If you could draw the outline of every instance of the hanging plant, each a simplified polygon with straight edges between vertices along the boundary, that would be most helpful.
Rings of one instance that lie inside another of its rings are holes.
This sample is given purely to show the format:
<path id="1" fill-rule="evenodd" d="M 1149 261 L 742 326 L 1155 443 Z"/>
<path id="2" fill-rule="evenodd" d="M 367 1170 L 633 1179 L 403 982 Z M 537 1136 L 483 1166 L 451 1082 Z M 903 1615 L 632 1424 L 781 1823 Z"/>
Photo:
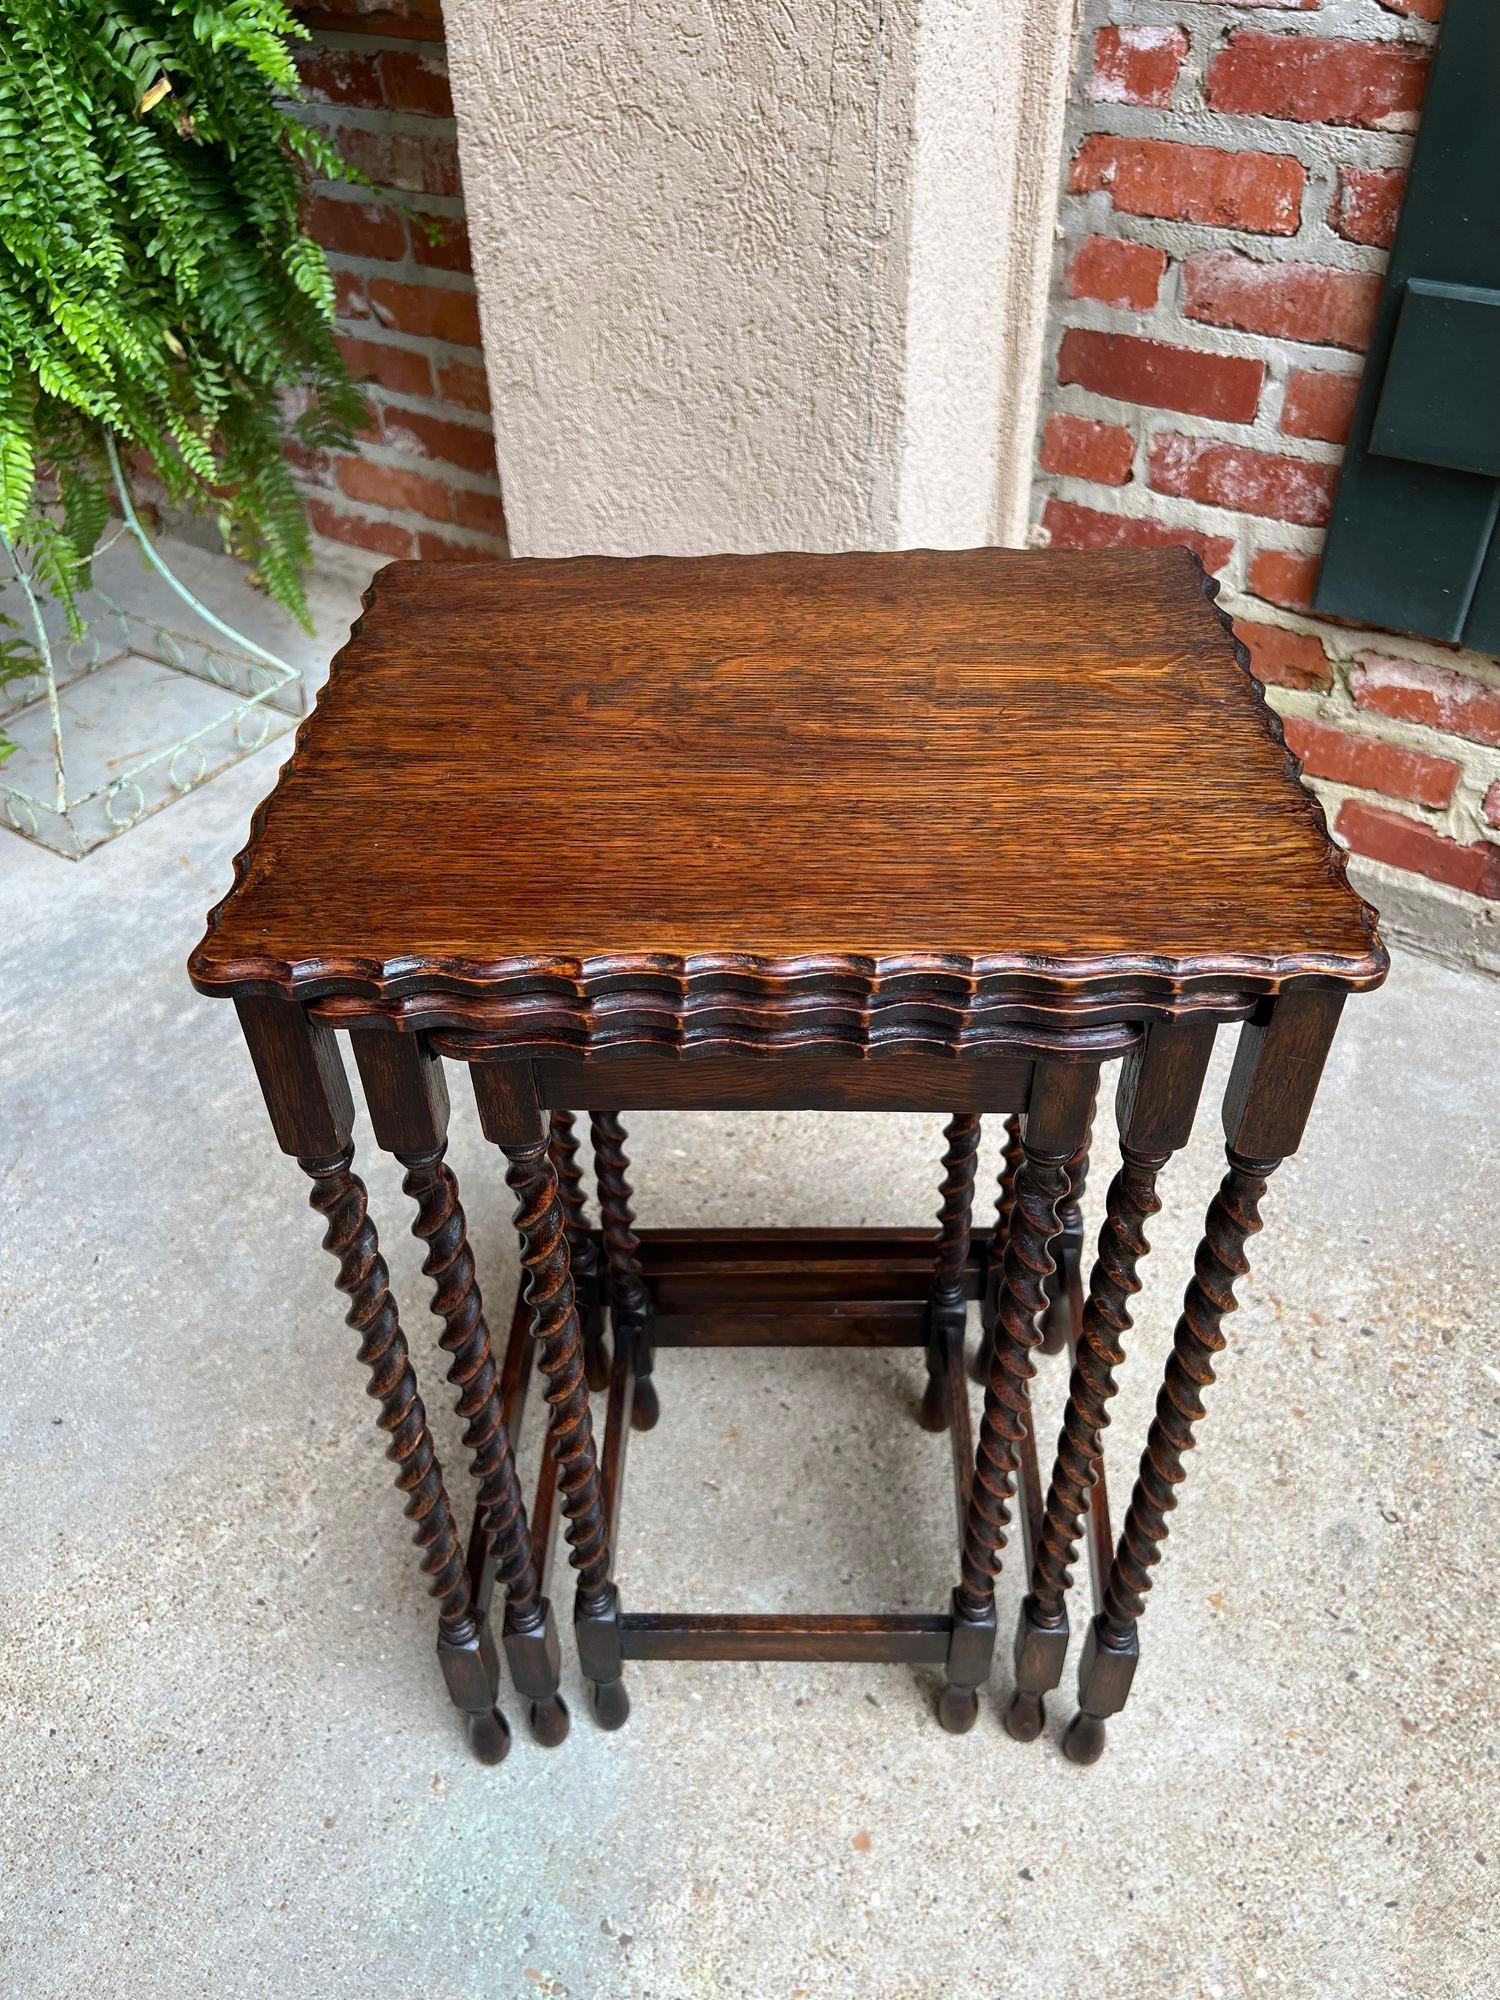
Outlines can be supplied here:
<path id="1" fill-rule="evenodd" d="M 311 450 L 351 443 L 366 409 L 335 344 L 333 286 L 322 250 L 302 230 L 299 213 L 307 176 L 363 181 L 325 138 L 294 115 L 300 90 L 289 43 L 308 34 L 279 0 L 0 0 L 0 531 L 10 552 L 78 624 L 77 600 L 111 509 L 111 441 L 124 463 L 149 463 L 171 503 L 215 513 L 225 544 L 280 603 L 307 624 L 302 578 L 311 556 L 305 512 L 282 450 L 292 440 Z M 23 670 L 16 640 L 0 634 L 0 677 Z"/>

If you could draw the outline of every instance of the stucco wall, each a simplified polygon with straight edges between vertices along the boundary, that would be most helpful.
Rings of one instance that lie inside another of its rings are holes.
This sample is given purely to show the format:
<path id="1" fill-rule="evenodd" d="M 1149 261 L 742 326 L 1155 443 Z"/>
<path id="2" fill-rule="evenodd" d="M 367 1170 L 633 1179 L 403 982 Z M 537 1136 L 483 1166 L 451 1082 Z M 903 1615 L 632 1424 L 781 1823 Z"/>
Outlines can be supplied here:
<path id="1" fill-rule="evenodd" d="M 475 266 L 513 547 L 521 554 L 877 545 L 893 533 L 902 346 L 907 157 L 900 142 L 911 121 L 911 38 L 904 4 L 852 8 L 830 0 L 747 7 L 742 0 L 608 0 L 588 10 L 559 8 L 550 0 L 449 0 L 446 17 Z"/>
<path id="2" fill-rule="evenodd" d="M 448 0 L 445 15 L 487 365 L 512 545 L 518 554 L 870 547 L 1021 539 L 1048 253 L 1072 0 L 610 0 L 584 13 L 541 1 Z"/>

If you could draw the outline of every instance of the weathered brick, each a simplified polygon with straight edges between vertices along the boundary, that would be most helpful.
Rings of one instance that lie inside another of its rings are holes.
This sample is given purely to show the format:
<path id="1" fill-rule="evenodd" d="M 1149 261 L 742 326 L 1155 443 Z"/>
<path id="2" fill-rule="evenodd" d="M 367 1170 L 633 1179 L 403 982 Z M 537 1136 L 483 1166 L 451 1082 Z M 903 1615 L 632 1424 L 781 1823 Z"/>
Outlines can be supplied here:
<path id="1" fill-rule="evenodd" d="M 1286 740 L 1308 775 L 1372 791 L 1435 809 L 1445 808 L 1452 800 L 1460 774 L 1458 763 L 1375 738 L 1354 735 L 1331 725 L 1301 717 L 1285 717 L 1283 723 Z"/>
<path id="2" fill-rule="evenodd" d="M 391 39 L 441 40 L 446 36 L 440 0 L 313 0 L 304 5 L 300 0 L 295 12 L 308 27 L 342 33 L 363 33 Z"/>
<path id="3" fill-rule="evenodd" d="M 1286 435 L 1343 444 L 1348 438 L 1360 385 L 1359 376 L 1319 370 L 1294 370 L 1288 378 L 1283 406 L 1281 429 Z"/>
<path id="4" fill-rule="evenodd" d="M 1339 39 L 1245 30 L 1233 33 L 1209 63 L 1205 81 L 1205 102 L 1216 111 L 1391 131 L 1413 131 L 1426 87 L 1429 59 L 1427 50 L 1396 41 Z"/>
<path id="5" fill-rule="evenodd" d="M 1209 353 L 1125 334 L 1114 334 L 1072 327 L 1065 332 L 1058 356 L 1058 381 L 1065 386 L 1073 384 L 1104 396 L 1229 422 L 1251 422 L 1255 415 L 1266 369 L 1260 360 Z"/>
<path id="6" fill-rule="evenodd" d="M 403 258 L 407 246 L 404 219 L 388 205 L 380 202 L 351 201 L 320 197 L 309 203 L 306 219 L 307 232 L 327 251 L 388 261 Z"/>
<path id="7" fill-rule="evenodd" d="M 465 488 L 453 488 L 453 521 L 460 528 L 504 538 L 507 531 L 502 500 L 499 495 Z"/>
<path id="8" fill-rule="evenodd" d="M 437 338 L 457 345 L 479 347 L 481 342 L 477 302 L 472 292 L 447 289 L 383 278 L 371 278 L 365 288 L 370 306 L 383 326 L 415 336 Z"/>
<path id="9" fill-rule="evenodd" d="M 1350 689 L 1357 706 L 1402 721 L 1421 724 L 1492 746 L 1500 746 L 1500 690 L 1449 670 L 1420 662 L 1364 653 L 1350 671 Z"/>
<path id="10" fill-rule="evenodd" d="M 302 475 L 302 483 L 332 488 L 334 482 L 333 462 L 330 454 L 324 451 L 313 451 L 294 441 L 286 441 L 282 447 L 282 457 Z"/>
<path id="11" fill-rule="evenodd" d="M 1339 812 L 1335 830 L 1360 854 L 1494 900 L 1500 899 L 1500 846 L 1489 842 L 1464 844 L 1443 836 L 1422 822 L 1359 800 L 1346 800 Z"/>
<path id="12" fill-rule="evenodd" d="M 470 272 L 472 268 L 469 233 L 466 222 L 461 217 L 444 217 L 442 235 L 436 240 L 431 240 L 419 221 L 412 221 L 410 231 L 413 254 L 418 264 L 428 267 Z"/>
<path id="13" fill-rule="evenodd" d="M 415 50 L 384 50 L 378 58 L 380 76 L 386 100 L 392 109 L 444 117 L 453 116 L 453 106 L 445 62 L 438 56 Z"/>
<path id="14" fill-rule="evenodd" d="M 1039 459 L 1045 471 L 1118 487 L 1130 479 L 1135 442 L 1128 428 L 1057 413 L 1047 419 Z"/>
<path id="15" fill-rule="evenodd" d="M 309 102 L 348 105 L 363 108 L 381 108 L 385 101 L 378 65 L 374 56 L 315 44 L 296 50 L 295 61 L 304 94 Z"/>
<path id="16" fill-rule="evenodd" d="M 1093 71 L 1086 92 L 1091 101 L 1162 107 L 1170 106 L 1181 65 L 1189 47 L 1187 36 L 1179 26 L 1149 25 L 1102 26 L 1095 35 Z"/>
<path id="17" fill-rule="evenodd" d="M 1261 682 L 1305 690 L 1328 691 L 1332 686 L 1332 672 L 1324 649 L 1318 638 L 1273 625 L 1245 619 L 1235 619 L 1234 631 L 1251 653 L 1251 669 Z"/>
<path id="18" fill-rule="evenodd" d="M 488 429 L 418 412 L 387 408 L 383 415 L 382 438 L 391 448 L 441 459 L 473 472 L 493 475 L 495 470 L 493 437 Z"/>
<path id="19" fill-rule="evenodd" d="M 488 412 L 490 405 L 486 375 L 483 367 L 465 362 L 453 362 L 438 365 L 437 392 L 441 399 L 460 407 Z"/>
<path id="20" fill-rule="evenodd" d="M 336 314 L 342 318 L 369 319 L 371 310 L 365 291 L 363 275 L 333 264 L 330 269 L 334 285 Z"/>
<path id="21" fill-rule="evenodd" d="M 339 485 L 351 499 L 397 511 L 412 512 L 431 520 L 446 522 L 453 520 L 452 489 L 439 480 L 403 469 L 376 464 L 366 458 L 346 458 L 339 461 L 337 471 Z"/>
<path id="22" fill-rule="evenodd" d="M 1408 177 L 1403 170 L 1342 166 L 1339 171 L 1339 181 L 1330 216 L 1331 227 L 1346 240 L 1375 247 L 1388 248 L 1393 241 Z"/>
<path id="23" fill-rule="evenodd" d="M 1153 547 L 1186 546 L 1195 551 L 1211 573 L 1219 573 L 1229 562 L 1234 546 L 1231 538 L 1207 535 L 1155 521 L 1095 510 L 1057 499 L 1047 500 L 1042 521 L 1054 549 L 1077 551 L 1127 546 Z"/>
<path id="24" fill-rule="evenodd" d="M 1303 610 L 1310 608 L 1321 558 L 1277 549 L 1262 549 L 1253 556 L 1249 570 L 1249 589 L 1255 595 L 1288 609 Z"/>
<path id="25" fill-rule="evenodd" d="M 373 520 L 363 515 L 339 511 L 314 496 L 308 500 L 308 517 L 314 531 L 329 538 L 393 558 L 412 557 L 417 553 L 416 537 L 412 530 L 397 524 Z"/>
<path id="26" fill-rule="evenodd" d="M 431 365 L 426 355 L 397 345 L 363 339 L 341 332 L 337 337 L 339 346 L 352 373 L 358 378 L 368 380 L 397 393 L 419 396 L 431 396 L 434 388 Z"/>
<path id="27" fill-rule="evenodd" d="M 1233 250 L 1211 250 L 1188 257 L 1183 267 L 1185 316 L 1203 323 L 1362 352 L 1367 344 L 1381 290 L 1380 276 L 1297 261 L 1263 263 Z"/>
<path id="28" fill-rule="evenodd" d="M 1168 263 L 1167 253 L 1157 248 L 1097 234 L 1084 240 L 1070 257 L 1066 269 L 1066 285 L 1070 297 L 1092 299 L 1106 305 L 1140 311 L 1148 310 L 1157 303 L 1160 285 Z"/>
<path id="29" fill-rule="evenodd" d="M 493 552 L 484 548 L 453 541 L 424 529 L 419 535 L 419 554 L 423 560 L 477 562 L 494 560 Z"/>
<path id="30" fill-rule="evenodd" d="M 1411 18 L 1416 18 L 1429 23 L 1436 23 L 1442 19 L 1444 0 L 1379 0 L 1379 4 L 1389 12 Z"/>
<path id="31" fill-rule="evenodd" d="M 1337 479 L 1337 468 L 1222 441 L 1167 432 L 1152 438 L 1149 457 L 1149 483 L 1156 491 L 1246 513 L 1316 526 L 1327 523 Z"/>
<path id="32" fill-rule="evenodd" d="M 1229 151 L 1162 140 L 1125 138 L 1095 133 L 1084 140 L 1070 167 L 1068 190 L 1076 195 L 1106 189 L 1116 212 L 1269 234 L 1292 235 L 1299 227 L 1306 172 L 1300 162 L 1288 156 L 1249 151 Z"/>
<path id="33" fill-rule="evenodd" d="M 331 136 L 345 158 L 380 186 L 411 192 L 450 196 L 461 192 L 456 139 L 443 133 L 419 134 L 343 126 Z"/>
<path id="34" fill-rule="evenodd" d="M 1487 790 L 1483 801 L 1482 812 L 1486 825 L 1495 828 L 1500 828 L 1500 781 L 1495 781 Z"/>

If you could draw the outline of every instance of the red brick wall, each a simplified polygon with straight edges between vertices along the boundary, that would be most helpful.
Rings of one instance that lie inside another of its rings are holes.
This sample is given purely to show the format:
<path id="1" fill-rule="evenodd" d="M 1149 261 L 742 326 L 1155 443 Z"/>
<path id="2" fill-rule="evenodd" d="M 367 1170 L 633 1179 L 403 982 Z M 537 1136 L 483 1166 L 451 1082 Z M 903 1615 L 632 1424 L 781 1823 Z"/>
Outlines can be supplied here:
<path id="1" fill-rule="evenodd" d="M 1185 539 L 1224 580 L 1224 596 L 1336 831 L 1358 852 L 1488 899 L 1500 899 L 1500 674 L 1491 660 L 1414 640 L 1324 623 L 1306 613 L 1366 342 L 1399 205 L 1441 0 L 1084 0 L 1078 69 L 1073 89 L 1037 498 L 1038 537 L 1062 548 Z"/>
<path id="2" fill-rule="evenodd" d="M 441 218 L 447 239 L 432 245 L 419 225 L 359 189 L 322 183 L 312 190 L 309 227 L 328 253 L 338 294 L 340 342 L 355 373 L 368 382 L 375 422 L 360 450 L 303 460 L 313 526 L 320 536 L 385 557 L 441 558 L 505 552 L 504 521 L 495 461 L 445 59 L 440 0 L 323 0 L 297 9 L 315 37 L 298 55 L 310 115 L 381 189 L 393 189 L 416 215 Z"/>

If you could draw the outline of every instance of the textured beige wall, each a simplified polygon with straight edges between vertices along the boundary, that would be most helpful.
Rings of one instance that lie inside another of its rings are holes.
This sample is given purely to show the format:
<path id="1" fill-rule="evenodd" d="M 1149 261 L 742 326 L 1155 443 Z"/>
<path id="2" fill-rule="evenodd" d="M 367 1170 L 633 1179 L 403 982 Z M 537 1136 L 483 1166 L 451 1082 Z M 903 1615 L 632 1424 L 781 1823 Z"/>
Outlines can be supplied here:
<path id="1" fill-rule="evenodd" d="M 445 18 L 500 468 L 513 547 L 520 554 L 872 547 L 1021 538 L 1035 379 L 1057 166 L 1050 121 L 1060 120 L 1070 0 L 651 0 L 606 0 L 584 11 L 546 0 L 447 0 Z M 1047 43 L 1040 70 L 1016 39 Z M 1022 240 L 1028 227 L 1045 238 L 1038 258 Z"/>

